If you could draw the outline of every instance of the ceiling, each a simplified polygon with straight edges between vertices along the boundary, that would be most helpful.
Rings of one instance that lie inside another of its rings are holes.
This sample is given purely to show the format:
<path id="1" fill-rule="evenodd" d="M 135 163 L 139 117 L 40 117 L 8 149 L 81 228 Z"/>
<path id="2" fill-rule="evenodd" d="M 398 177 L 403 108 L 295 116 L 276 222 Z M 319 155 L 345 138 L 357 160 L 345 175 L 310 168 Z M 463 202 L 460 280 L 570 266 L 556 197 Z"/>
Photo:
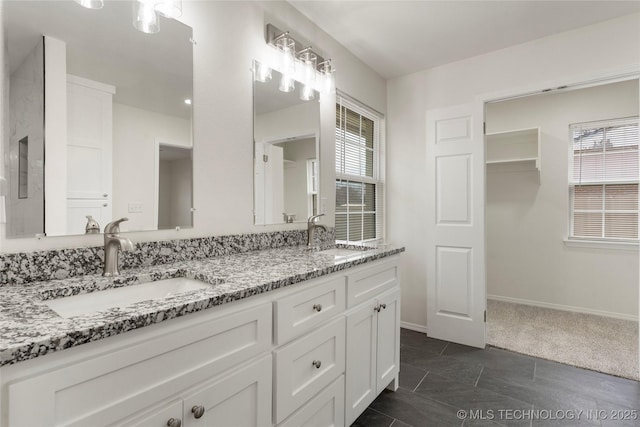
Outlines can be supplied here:
<path id="1" fill-rule="evenodd" d="M 342 1 L 334 0 L 312 1 L 288 0 L 292 5 L 383 77 L 387 79 L 404 75 L 533 40 L 539 38 L 633 13 L 640 12 L 640 1 L 540 1 L 403 1 Z"/>

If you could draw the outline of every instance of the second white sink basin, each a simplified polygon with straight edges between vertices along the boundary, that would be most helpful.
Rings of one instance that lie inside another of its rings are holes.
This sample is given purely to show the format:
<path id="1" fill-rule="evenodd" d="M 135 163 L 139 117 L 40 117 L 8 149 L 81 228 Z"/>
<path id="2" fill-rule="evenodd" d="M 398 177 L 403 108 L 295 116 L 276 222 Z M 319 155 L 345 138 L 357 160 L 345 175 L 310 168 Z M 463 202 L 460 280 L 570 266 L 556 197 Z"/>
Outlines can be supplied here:
<path id="1" fill-rule="evenodd" d="M 62 317 L 66 318 L 93 313 L 101 310 L 118 307 L 124 307 L 138 302 L 164 298 L 187 292 L 210 287 L 212 285 L 196 280 L 183 277 L 178 277 L 134 285 L 82 294 L 45 301 L 46 305 Z"/>
<path id="2" fill-rule="evenodd" d="M 338 259 L 361 255 L 363 252 L 362 250 L 358 250 L 339 248 L 330 249 L 319 251 L 320 254 L 330 255 L 334 256 L 334 258 Z"/>

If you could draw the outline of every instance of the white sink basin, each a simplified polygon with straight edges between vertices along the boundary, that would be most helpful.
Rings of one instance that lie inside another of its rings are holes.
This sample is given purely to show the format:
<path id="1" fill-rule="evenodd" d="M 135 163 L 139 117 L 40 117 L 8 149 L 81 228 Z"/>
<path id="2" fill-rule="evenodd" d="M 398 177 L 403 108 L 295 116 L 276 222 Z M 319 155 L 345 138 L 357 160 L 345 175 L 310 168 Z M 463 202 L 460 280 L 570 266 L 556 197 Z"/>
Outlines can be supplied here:
<path id="1" fill-rule="evenodd" d="M 124 307 L 138 302 L 164 298 L 195 290 L 209 288 L 209 284 L 193 279 L 179 277 L 140 284 L 105 290 L 45 301 L 45 304 L 59 315 L 64 318 L 87 314 L 106 309 L 118 307 Z"/>
<path id="2" fill-rule="evenodd" d="M 363 252 L 362 250 L 358 250 L 339 248 L 329 249 L 318 252 L 321 254 L 330 255 L 334 256 L 335 259 L 348 258 L 348 257 L 361 255 Z"/>

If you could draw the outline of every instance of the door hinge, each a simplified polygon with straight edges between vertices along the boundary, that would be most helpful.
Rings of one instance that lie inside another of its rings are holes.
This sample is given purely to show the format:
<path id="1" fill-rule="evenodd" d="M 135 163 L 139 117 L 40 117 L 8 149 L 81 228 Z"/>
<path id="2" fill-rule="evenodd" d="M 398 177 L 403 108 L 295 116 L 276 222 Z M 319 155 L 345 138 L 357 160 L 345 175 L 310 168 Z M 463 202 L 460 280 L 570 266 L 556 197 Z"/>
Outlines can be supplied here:
<path id="1" fill-rule="evenodd" d="M 266 163 L 268 162 L 268 155 L 263 155 L 263 162 Z"/>
<path id="2" fill-rule="evenodd" d="M 484 321 L 486 324 L 487 318 L 487 313 L 485 309 L 484 314 Z"/>

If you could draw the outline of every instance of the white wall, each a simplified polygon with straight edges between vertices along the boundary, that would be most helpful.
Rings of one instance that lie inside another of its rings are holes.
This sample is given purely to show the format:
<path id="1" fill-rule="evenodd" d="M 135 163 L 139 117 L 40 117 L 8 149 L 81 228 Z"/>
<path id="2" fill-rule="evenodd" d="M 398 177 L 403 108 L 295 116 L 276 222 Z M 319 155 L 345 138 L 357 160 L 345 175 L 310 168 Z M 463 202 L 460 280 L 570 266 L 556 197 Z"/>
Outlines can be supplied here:
<path id="1" fill-rule="evenodd" d="M 536 127 L 541 129 L 541 170 L 538 181 L 538 171 L 522 169 L 507 173 L 494 166 L 487 168 L 486 218 L 487 292 L 490 296 L 554 305 L 573 307 L 582 311 L 593 312 L 627 318 L 635 318 L 638 313 L 638 251 L 566 247 L 561 240 L 567 236 L 568 206 L 569 124 L 621 117 L 637 116 L 639 108 L 638 79 L 624 82 L 564 92 L 552 93 L 489 104 L 485 113 L 487 132 L 497 132 Z"/>
<path id="2" fill-rule="evenodd" d="M 265 24 L 270 23 L 290 31 L 293 36 L 312 45 L 322 54 L 333 59 L 336 70 L 336 84 L 338 88 L 381 112 L 386 112 L 386 85 L 383 79 L 286 2 L 282 1 L 248 2 L 184 1 L 181 21 L 193 27 L 193 36 L 197 43 L 194 47 L 194 102 L 193 106 L 194 164 L 194 201 L 196 209 L 193 229 L 130 233 L 132 241 L 141 241 L 304 228 L 302 224 L 263 226 L 253 226 L 253 140 L 252 64 L 254 59 L 269 64 L 273 64 L 273 50 L 264 42 Z M 323 95 L 321 101 L 321 185 L 322 197 L 327 198 L 327 216 L 323 217 L 323 223 L 332 225 L 335 194 L 334 156 L 335 96 Z M 54 248 L 101 245 L 101 236 L 81 236 L 34 239 L 6 239 L 3 227 L 0 236 L 0 252 L 14 252 Z"/>
<path id="3" fill-rule="evenodd" d="M 41 37 L 38 42 L 23 61 L 10 76 L 10 133 L 8 163 L 8 171 L 10 186 L 6 205 L 9 228 L 8 234 L 19 237 L 33 236 L 37 233 L 44 233 L 44 134 L 42 126 L 44 119 L 44 69 L 43 56 L 44 50 L 43 41 Z M 26 197 L 19 198 L 19 141 L 26 138 L 28 150 Z"/>
<path id="4" fill-rule="evenodd" d="M 121 104 L 113 103 L 113 162 L 114 166 L 113 181 L 113 218 L 128 217 L 129 221 L 123 223 L 119 226 L 122 231 L 135 230 L 153 230 L 157 228 L 155 223 L 154 206 L 156 194 L 155 183 L 155 162 L 156 138 L 160 138 L 164 142 L 170 142 L 176 145 L 191 146 L 191 122 L 185 119 L 166 115 Z M 142 203 L 142 213 L 128 213 L 128 203 Z"/>
<path id="5" fill-rule="evenodd" d="M 256 142 L 273 141 L 297 136 L 317 134 L 320 132 L 320 104 L 316 101 L 310 101 L 267 113 L 256 115 L 254 125 L 254 136 Z"/>
<path id="6" fill-rule="evenodd" d="M 640 14 L 635 14 L 553 36 L 390 80 L 387 85 L 387 235 L 390 242 L 407 246 L 402 267 L 402 321 L 421 327 L 426 327 L 426 264 L 425 255 L 427 250 L 425 216 L 432 205 L 424 196 L 426 145 L 425 113 L 427 109 L 472 102 L 480 95 L 488 93 L 525 93 L 554 85 L 588 80 L 597 75 L 606 75 L 624 69 L 638 70 L 640 62 Z"/>

